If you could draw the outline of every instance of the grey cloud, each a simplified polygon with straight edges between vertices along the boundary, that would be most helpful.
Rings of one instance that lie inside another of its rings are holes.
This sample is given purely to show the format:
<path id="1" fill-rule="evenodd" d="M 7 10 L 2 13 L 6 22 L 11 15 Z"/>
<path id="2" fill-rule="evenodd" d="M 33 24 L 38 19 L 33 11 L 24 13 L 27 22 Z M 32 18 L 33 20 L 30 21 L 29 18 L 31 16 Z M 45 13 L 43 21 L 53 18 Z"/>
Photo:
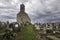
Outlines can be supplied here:
<path id="1" fill-rule="evenodd" d="M 25 3 L 23 2 L 28 2 L 28 0 L 20 0 L 20 2 Z"/>
<path id="2" fill-rule="evenodd" d="M 39 5 L 40 3 L 38 2 L 38 4 L 37 3 L 35 5 L 33 4 L 34 6 L 31 7 L 31 10 L 32 10 L 31 12 L 33 12 L 31 14 L 35 14 L 31 16 L 30 14 L 31 18 L 34 22 L 41 22 L 41 23 L 52 22 L 54 21 L 54 22 L 56 21 L 56 22 L 58 22 L 58 20 L 60 20 L 60 6 L 59 5 L 60 5 L 60 1 L 58 0 L 58 1 L 57 0 L 53 0 L 53 1 L 52 0 L 47 2 L 50 2 L 49 5 L 45 3 L 45 1 L 44 0 L 41 2 L 41 0 L 40 1 L 42 5 Z M 39 7 L 36 7 L 36 5 L 39 5 Z M 33 9 L 35 6 L 36 10 Z M 47 1 L 47 0 L 46 1 Z M 57 2 L 56 1 L 57 1 Z M 59 1 L 59 2 L 58 1 Z M 43 4 L 42 3 L 43 3 Z M 51 7 L 51 8 L 50 8 Z"/>
<path id="3" fill-rule="evenodd" d="M 11 21 L 15 20 L 16 22 L 16 16 L 19 11 L 20 2 L 21 4 L 23 2 L 24 3 L 26 7 L 26 11 L 29 16 L 31 19 L 33 23 L 40 22 L 41 23 L 54 22 L 58 22 L 60 19 L 60 0 L 0 0 L 0 3 L 2 3 L 2 5 L 0 5 L 0 20 L 3 21 L 11 20 L 9 21 L 13 20 Z M 2 6 L 3 5 L 5 6 Z"/>
<path id="4" fill-rule="evenodd" d="M 17 19 L 15 17 L 11 16 L 0 15 L 0 17 L 4 19 L 4 18 L 7 19 Z"/>

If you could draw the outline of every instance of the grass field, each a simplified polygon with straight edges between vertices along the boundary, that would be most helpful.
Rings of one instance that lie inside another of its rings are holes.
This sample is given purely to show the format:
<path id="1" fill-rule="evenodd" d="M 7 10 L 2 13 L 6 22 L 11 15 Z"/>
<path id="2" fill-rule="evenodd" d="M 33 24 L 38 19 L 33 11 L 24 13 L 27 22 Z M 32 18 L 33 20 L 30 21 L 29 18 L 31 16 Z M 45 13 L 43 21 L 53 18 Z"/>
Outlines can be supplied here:
<path id="1" fill-rule="evenodd" d="M 33 26 L 34 25 L 29 25 L 27 26 L 22 27 L 22 30 L 21 31 L 16 33 L 17 35 L 16 39 L 17 37 L 17 39 L 14 40 L 37 40 L 36 34 L 37 35 L 35 31 L 34 33 Z M 5 30 L 0 30 L 0 34 L 5 32 Z"/>
<path id="2" fill-rule="evenodd" d="M 36 35 L 36 34 L 33 29 L 33 26 L 32 25 L 28 25 L 28 26 L 23 27 L 21 32 L 18 32 L 18 35 L 19 39 L 17 40 L 37 40 Z"/>

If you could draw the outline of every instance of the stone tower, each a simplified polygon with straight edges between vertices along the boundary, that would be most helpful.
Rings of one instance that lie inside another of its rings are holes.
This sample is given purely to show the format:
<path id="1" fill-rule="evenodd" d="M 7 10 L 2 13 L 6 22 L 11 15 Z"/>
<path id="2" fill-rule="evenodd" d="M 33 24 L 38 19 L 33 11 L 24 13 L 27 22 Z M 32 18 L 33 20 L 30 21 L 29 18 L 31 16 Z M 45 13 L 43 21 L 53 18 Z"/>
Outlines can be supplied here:
<path id="1" fill-rule="evenodd" d="M 30 23 L 31 21 L 28 15 L 25 11 L 25 6 L 26 5 L 22 4 L 20 6 L 20 11 L 17 15 L 17 23 L 22 24 L 24 24 L 28 22 Z"/>

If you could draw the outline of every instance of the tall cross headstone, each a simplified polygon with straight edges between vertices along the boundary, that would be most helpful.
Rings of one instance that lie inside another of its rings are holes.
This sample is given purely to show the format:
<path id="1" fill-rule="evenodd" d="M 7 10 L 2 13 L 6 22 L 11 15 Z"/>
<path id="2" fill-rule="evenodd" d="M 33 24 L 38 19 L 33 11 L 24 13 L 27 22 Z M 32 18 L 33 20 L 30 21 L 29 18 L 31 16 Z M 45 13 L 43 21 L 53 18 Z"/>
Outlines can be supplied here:
<path id="1" fill-rule="evenodd" d="M 7 21 L 7 30 L 9 27 L 9 21 Z"/>

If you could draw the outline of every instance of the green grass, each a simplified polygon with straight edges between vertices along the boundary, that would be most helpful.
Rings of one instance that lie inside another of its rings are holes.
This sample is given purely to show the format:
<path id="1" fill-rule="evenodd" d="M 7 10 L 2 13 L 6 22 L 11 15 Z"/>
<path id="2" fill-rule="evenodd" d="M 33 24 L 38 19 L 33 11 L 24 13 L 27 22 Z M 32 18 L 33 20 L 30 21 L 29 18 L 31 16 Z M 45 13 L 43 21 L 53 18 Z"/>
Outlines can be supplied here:
<path id="1" fill-rule="evenodd" d="M 36 34 L 33 29 L 33 26 L 32 25 L 28 25 L 28 26 L 23 27 L 21 32 L 18 33 L 18 35 L 20 38 L 20 40 L 37 40 L 36 35 Z"/>
<path id="2" fill-rule="evenodd" d="M 33 26 L 34 25 L 30 25 L 22 27 L 22 30 L 19 32 L 17 32 L 17 40 L 37 40 L 36 35 L 37 35 L 35 31 L 34 33 Z M 4 33 L 5 31 L 6 30 L 1 30 L 0 28 L 0 33 Z"/>
<path id="3" fill-rule="evenodd" d="M 5 30 L 0 29 L 0 33 L 4 33 Z"/>

